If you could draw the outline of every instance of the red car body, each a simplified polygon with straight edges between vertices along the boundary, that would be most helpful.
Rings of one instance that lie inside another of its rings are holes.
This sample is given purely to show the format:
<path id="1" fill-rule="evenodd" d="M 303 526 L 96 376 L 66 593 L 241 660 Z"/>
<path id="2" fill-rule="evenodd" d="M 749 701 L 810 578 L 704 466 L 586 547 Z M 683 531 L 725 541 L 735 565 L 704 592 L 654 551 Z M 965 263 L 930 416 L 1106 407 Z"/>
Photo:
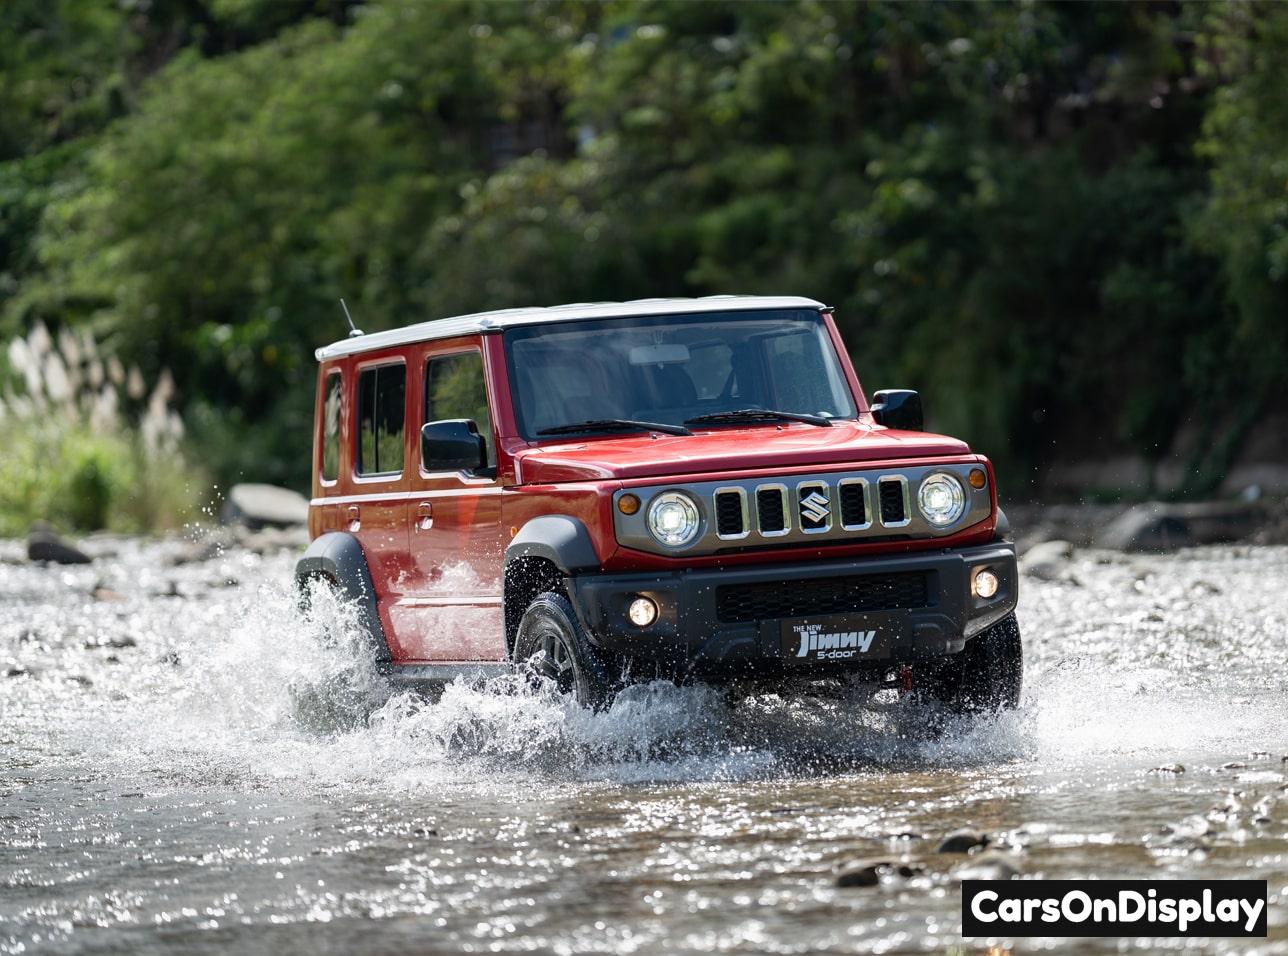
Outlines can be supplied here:
<path id="1" fill-rule="evenodd" d="M 824 429 L 803 422 L 749 423 L 674 435 L 651 432 L 581 436 L 525 437 L 517 420 L 506 346 L 507 313 L 428 323 L 402 331 L 352 338 L 320 351 L 309 531 L 315 542 L 356 540 L 369 577 L 348 585 L 378 617 L 380 650 L 392 669 L 421 665 L 464 665 L 505 663 L 520 607 L 507 609 L 507 564 L 522 530 L 541 517 L 562 516 L 584 528 L 597 566 L 586 573 L 609 576 L 727 571 L 788 563 L 853 562 L 933 552 L 937 555 L 999 541 L 999 516 L 992 465 L 955 438 L 881 426 L 870 407 L 829 310 L 811 302 L 821 315 L 858 414 Z M 708 554 L 665 554 L 623 545 L 615 531 L 615 499 L 623 493 L 673 482 L 691 485 L 737 478 L 770 481 L 795 475 L 949 465 L 982 469 L 986 474 L 987 506 L 964 528 L 939 537 L 837 540 L 780 547 L 731 548 Z M 427 414 L 427 368 L 433 359 L 464 355 L 481 357 L 496 467 L 483 474 L 426 468 L 420 430 Z M 359 474 L 358 380 L 365 369 L 405 367 L 401 468 L 397 474 Z M 764 306 L 764 300 L 671 300 L 655 307 L 634 302 L 621 307 L 633 315 L 692 310 L 710 314 Z M 300 565 L 299 574 L 341 575 L 317 547 Z M 1012 594 L 996 611 L 1014 607 L 1013 551 L 1004 582 Z M 550 322 L 566 320 L 559 310 L 548 310 Z"/>

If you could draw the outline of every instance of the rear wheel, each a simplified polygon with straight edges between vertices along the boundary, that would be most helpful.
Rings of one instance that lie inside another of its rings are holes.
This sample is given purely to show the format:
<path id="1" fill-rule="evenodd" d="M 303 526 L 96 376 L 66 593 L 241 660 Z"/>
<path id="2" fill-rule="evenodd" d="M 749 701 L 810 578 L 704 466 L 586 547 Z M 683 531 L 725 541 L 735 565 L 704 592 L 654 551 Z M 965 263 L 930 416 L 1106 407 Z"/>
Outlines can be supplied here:
<path id="1" fill-rule="evenodd" d="M 596 710 L 606 708 L 611 702 L 617 688 L 605 659 L 597 652 L 583 631 L 567 598 L 554 592 L 546 592 L 536 597 L 529 605 L 520 621 L 516 634 L 513 657 L 516 664 L 529 663 L 535 673 L 553 682 L 560 692 L 571 695 L 582 705 Z"/>
<path id="2" fill-rule="evenodd" d="M 957 714 L 978 715 L 1017 708 L 1020 699 L 1023 677 L 1023 655 L 1020 631 L 1014 614 L 1011 614 L 968 641 L 964 650 L 940 666 L 922 686 L 949 710 Z"/>

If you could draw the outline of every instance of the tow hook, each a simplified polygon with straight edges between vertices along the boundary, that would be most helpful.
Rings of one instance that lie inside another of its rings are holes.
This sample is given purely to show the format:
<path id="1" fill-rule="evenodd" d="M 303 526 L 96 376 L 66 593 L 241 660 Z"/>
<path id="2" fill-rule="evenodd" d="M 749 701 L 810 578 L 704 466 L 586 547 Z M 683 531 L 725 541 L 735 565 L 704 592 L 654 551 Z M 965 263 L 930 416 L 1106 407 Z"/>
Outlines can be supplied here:
<path id="1" fill-rule="evenodd" d="M 907 664 L 902 664 L 899 669 L 899 681 L 902 692 L 911 692 L 913 688 L 913 674 L 911 666 Z"/>

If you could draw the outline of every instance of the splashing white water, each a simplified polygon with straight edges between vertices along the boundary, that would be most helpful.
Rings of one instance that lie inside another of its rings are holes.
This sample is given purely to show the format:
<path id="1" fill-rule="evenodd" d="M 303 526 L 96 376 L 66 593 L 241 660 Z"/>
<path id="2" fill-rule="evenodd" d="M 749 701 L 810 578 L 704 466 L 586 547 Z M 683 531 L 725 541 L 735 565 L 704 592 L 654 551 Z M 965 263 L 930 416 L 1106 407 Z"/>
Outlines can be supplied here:
<path id="1" fill-rule="evenodd" d="M 548 689 L 514 677 L 456 682 L 436 700 L 388 690 L 356 633 L 351 613 L 323 592 L 302 615 L 289 588 L 276 584 L 204 591 L 204 599 L 169 604 L 145 593 L 119 609 L 119 630 L 139 636 L 129 669 L 108 667 L 79 644 L 86 633 L 114 634 L 115 623 L 67 626 L 40 619 L 66 672 L 85 671 L 94 704 L 57 733 L 71 733 L 73 746 L 175 772 L 411 787 L 533 777 L 606 781 L 737 779 L 902 767 L 968 767 L 1017 760 L 1058 768 L 1118 761 L 1133 764 L 1172 759 L 1176 750 L 1225 752 L 1288 741 L 1281 691 L 1273 681 L 1254 682 L 1255 666 L 1282 666 L 1285 645 L 1273 624 L 1285 611 L 1264 582 L 1285 564 L 1285 554 L 1269 551 L 1254 575 L 1245 567 L 1221 595 L 1205 589 L 1200 632 L 1178 632 L 1172 617 L 1196 620 L 1192 591 L 1206 566 L 1174 563 L 1166 580 L 1142 599 L 1137 567 L 1099 566 L 1085 576 L 1098 589 L 1043 584 L 1021 609 L 1030 671 L 1021 711 L 933 736 L 926 732 L 927 714 L 915 701 L 874 700 L 864 689 L 833 699 L 763 696 L 731 704 L 716 689 L 655 683 L 630 689 L 606 713 L 590 713 Z M 233 555 L 219 567 L 219 578 L 238 572 L 261 581 L 288 581 L 289 555 L 259 563 Z M 1220 607 L 1222 601 L 1272 623 L 1268 630 Z"/>

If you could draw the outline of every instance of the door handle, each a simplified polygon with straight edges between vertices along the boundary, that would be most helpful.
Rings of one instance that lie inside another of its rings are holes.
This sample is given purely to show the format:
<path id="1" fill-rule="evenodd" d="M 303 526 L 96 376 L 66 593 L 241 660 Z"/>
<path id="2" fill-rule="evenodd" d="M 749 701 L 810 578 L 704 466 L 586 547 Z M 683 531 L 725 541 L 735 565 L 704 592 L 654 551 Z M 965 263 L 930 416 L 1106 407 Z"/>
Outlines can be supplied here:
<path id="1" fill-rule="evenodd" d="M 352 505 L 347 508 L 346 513 L 350 532 L 356 532 L 360 530 L 361 525 L 360 514 L 360 508 L 356 505 Z"/>
<path id="2" fill-rule="evenodd" d="M 418 530 L 425 531 L 432 529 L 433 525 L 433 513 L 432 502 L 427 501 L 423 501 L 418 504 L 416 526 Z"/>

